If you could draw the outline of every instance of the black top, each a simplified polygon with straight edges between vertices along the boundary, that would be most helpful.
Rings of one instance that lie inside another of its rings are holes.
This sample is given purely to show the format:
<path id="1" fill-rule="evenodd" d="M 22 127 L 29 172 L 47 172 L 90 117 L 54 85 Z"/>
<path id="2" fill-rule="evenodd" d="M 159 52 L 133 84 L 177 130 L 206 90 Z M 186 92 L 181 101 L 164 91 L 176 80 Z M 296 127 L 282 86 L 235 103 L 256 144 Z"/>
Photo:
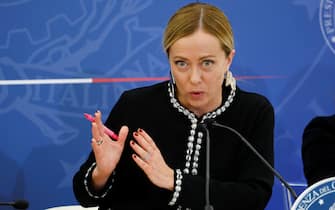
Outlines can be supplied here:
<path id="1" fill-rule="evenodd" d="M 335 155 L 334 151 L 335 147 L 335 115 L 332 116 L 322 116 L 316 117 L 309 122 L 305 129 L 303 134 L 302 153 L 302 157 L 305 177 L 309 186 L 323 179 L 335 176 Z"/>
<path id="2" fill-rule="evenodd" d="M 132 150 L 129 145 L 130 136 L 129 134 L 123 154 L 114 174 L 110 179 L 104 190 L 100 192 L 95 192 L 90 184 L 90 174 L 88 178 L 88 189 L 97 195 L 104 193 L 112 183 L 112 187 L 104 198 L 94 198 L 90 196 L 85 188 L 84 181 L 88 168 L 96 161 L 92 152 L 88 159 L 81 167 L 74 177 L 73 182 L 74 194 L 82 206 L 90 206 L 99 205 L 101 209 L 156 209 L 176 209 L 179 205 L 194 209 L 204 209 L 205 201 L 205 140 L 201 146 L 199 164 L 199 172 L 196 176 L 183 174 L 182 185 L 182 190 L 175 206 L 169 207 L 168 204 L 172 197 L 173 192 L 154 186 L 131 158 Z M 214 208 L 222 210 L 249 209 L 257 210 L 264 209 L 271 196 L 274 177 L 270 171 L 245 145 L 238 136 L 226 129 L 213 126 L 209 128 L 211 144 L 211 166 L 210 201 Z M 134 89 L 123 93 L 111 112 L 105 124 L 113 130 L 118 131 L 123 124 L 130 127 L 130 134 L 139 128 L 144 129 L 153 139 L 160 150 L 167 164 L 174 169 L 183 169 L 185 164 L 185 158 L 188 138 L 191 122 L 185 115 L 172 106 L 168 92 L 168 82 L 163 82 L 152 86 Z M 249 93 L 237 88 L 234 100 L 227 110 L 215 119 L 218 123 L 230 126 L 239 132 L 273 165 L 273 141 L 274 119 L 273 107 L 265 97 L 254 93 Z M 224 88 L 223 95 L 223 102 L 227 97 L 229 91 Z"/>

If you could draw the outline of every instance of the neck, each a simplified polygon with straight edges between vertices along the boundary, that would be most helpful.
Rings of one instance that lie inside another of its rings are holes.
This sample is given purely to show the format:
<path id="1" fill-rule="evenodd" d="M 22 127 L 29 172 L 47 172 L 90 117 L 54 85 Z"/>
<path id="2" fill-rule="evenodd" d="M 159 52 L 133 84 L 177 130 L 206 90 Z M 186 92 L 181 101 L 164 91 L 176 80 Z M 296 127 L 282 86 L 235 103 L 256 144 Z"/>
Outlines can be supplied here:
<path id="1" fill-rule="evenodd" d="M 181 104 L 183 106 L 194 113 L 196 116 L 196 117 L 200 118 L 204 115 L 215 110 L 221 106 L 222 106 L 222 102 L 223 98 L 222 96 L 222 92 L 220 92 L 219 97 L 214 98 L 207 103 L 206 105 L 199 107 L 195 107 L 190 104 L 184 103 L 183 104 L 183 100 L 180 100 L 177 93 L 177 97 Z"/>

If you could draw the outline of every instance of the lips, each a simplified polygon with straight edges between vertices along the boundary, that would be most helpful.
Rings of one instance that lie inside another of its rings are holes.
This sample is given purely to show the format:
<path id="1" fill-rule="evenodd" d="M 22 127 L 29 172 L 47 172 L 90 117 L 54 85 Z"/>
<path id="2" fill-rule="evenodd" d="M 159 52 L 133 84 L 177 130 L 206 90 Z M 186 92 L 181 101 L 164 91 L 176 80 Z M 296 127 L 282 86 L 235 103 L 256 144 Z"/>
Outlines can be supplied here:
<path id="1" fill-rule="evenodd" d="M 200 97 L 205 93 L 202 91 L 193 91 L 189 93 L 191 94 L 190 95 L 193 97 Z"/>

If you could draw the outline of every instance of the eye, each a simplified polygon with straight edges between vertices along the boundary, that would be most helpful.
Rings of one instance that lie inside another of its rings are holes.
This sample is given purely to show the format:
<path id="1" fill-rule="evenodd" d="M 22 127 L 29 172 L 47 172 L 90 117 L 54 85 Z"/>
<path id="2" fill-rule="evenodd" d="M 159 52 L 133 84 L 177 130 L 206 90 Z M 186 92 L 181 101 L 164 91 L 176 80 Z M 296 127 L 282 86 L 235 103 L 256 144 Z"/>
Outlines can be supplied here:
<path id="1" fill-rule="evenodd" d="M 212 60 L 203 60 L 202 62 L 202 66 L 206 68 L 207 68 L 211 67 L 214 63 L 214 61 Z"/>
<path id="2" fill-rule="evenodd" d="M 180 68 L 186 68 L 187 67 L 187 63 L 186 62 L 181 60 L 177 60 L 176 62 L 175 60 L 175 65 L 179 67 Z"/>

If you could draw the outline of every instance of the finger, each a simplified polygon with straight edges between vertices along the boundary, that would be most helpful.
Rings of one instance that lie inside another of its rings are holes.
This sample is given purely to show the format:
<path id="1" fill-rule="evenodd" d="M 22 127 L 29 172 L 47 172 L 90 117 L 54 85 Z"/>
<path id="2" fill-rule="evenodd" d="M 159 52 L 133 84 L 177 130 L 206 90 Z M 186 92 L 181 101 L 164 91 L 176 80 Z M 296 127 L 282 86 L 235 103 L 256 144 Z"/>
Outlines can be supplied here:
<path id="1" fill-rule="evenodd" d="M 132 157 L 136 164 L 147 174 L 148 174 L 148 171 L 150 166 L 143 160 L 137 155 L 135 154 L 133 154 Z"/>
<path id="2" fill-rule="evenodd" d="M 155 148 L 156 146 L 154 142 L 150 136 L 151 135 L 149 135 L 142 129 L 140 128 L 136 131 L 138 131 L 138 135 L 139 133 L 145 140 L 150 146 L 151 144 L 151 147 Z"/>
<path id="3" fill-rule="evenodd" d="M 133 136 L 134 138 L 140 146 L 143 149 L 147 152 L 149 152 L 149 153 L 153 151 L 152 145 L 141 135 L 140 136 L 139 132 L 133 132 Z"/>
<path id="4" fill-rule="evenodd" d="M 122 126 L 118 134 L 118 138 L 119 137 L 117 141 L 118 142 L 123 145 L 124 145 L 126 139 L 129 131 L 129 128 L 126 126 Z"/>
<path id="5" fill-rule="evenodd" d="M 97 141 L 101 139 L 102 137 L 100 134 L 98 127 L 96 122 L 92 122 L 92 126 L 91 131 L 92 129 L 92 134 L 93 138 L 97 140 Z"/>
<path id="6" fill-rule="evenodd" d="M 134 140 L 130 141 L 130 145 L 136 154 L 144 161 L 148 163 L 149 160 L 150 162 L 150 158 L 151 158 L 149 153 L 145 150 L 138 144 L 134 141 L 132 141 Z"/>
<path id="7" fill-rule="evenodd" d="M 104 132 L 104 124 L 102 122 L 101 117 L 102 115 L 100 111 L 98 109 L 95 113 L 95 121 L 97 124 L 99 130 L 100 136 L 104 136 L 105 135 Z"/>
<path id="8" fill-rule="evenodd" d="M 91 143 L 93 150 L 96 150 L 98 147 L 99 146 L 101 145 L 98 145 L 97 141 L 99 141 L 97 139 L 93 138 L 91 139 Z"/>
<path id="9" fill-rule="evenodd" d="M 100 150 L 101 150 L 102 146 L 101 148 L 101 143 L 99 146 L 98 142 L 97 144 L 98 140 L 94 138 L 91 139 L 91 144 L 93 151 L 95 155 L 98 155 Z M 97 160 L 97 157 L 96 158 Z"/>

